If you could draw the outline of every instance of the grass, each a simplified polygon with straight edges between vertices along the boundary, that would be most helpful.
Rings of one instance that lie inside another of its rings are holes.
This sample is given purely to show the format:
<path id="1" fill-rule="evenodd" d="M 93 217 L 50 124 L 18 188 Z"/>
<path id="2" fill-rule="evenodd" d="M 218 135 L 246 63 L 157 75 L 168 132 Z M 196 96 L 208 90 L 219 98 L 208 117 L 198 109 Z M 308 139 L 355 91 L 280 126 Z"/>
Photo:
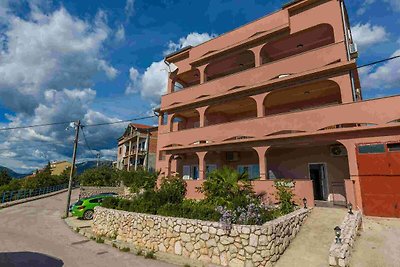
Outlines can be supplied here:
<path id="1" fill-rule="evenodd" d="M 103 238 L 99 237 L 96 238 L 96 243 L 104 243 L 105 241 Z"/>
<path id="2" fill-rule="evenodd" d="M 140 248 L 136 253 L 137 256 L 142 256 L 143 254 L 143 252 Z"/>
<path id="3" fill-rule="evenodd" d="M 125 247 L 118 249 L 122 252 L 130 252 L 130 248 L 128 247 Z"/>
<path id="4" fill-rule="evenodd" d="M 114 243 L 112 243 L 112 247 L 117 248 L 117 245 Z"/>
<path id="5" fill-rule="evenodd" d="M 152 251 L 148 251 L 145 255 L 144 257 L 147 259 L 156 259 L 155 253 L 152 249 Z"/>

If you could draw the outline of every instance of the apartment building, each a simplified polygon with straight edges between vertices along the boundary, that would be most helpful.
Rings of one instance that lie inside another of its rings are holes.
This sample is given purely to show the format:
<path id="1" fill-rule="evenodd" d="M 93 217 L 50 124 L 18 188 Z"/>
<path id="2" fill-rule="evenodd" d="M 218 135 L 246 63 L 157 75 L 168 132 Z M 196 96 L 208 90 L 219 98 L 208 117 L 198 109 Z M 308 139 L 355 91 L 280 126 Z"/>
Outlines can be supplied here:
<path id="1" fill-rule="evenodd" d="M 72 164 L 70 162 L 66 161 L 54 161 L 50 163 L 51 169 L 51 174 L 54 175 L 61 175 L 67 168 L 71 168 L 72 166 Z"/>
<path id="2" fill-rule="evenodd" d="M 272 193 L 275 179 L 293 179 L 297 201 L 305 197 L 311 206 L 315 204 L 345 205 L 349 203 L 369 215 L 400 217 L 400 108 L 400 96 L 363 100 L 356 60 L 358 53 L 353 41 L 347 13 L 343 0 L 297 0 L 284 5 L 282 9 L 195 47 L 188 47 L 166 56 L 165 60 L 170 68 L 167 92 L 161 99 L 157 149 L 158 153 L 156 165 L 162 176 L 177 175 L 187 179 L 188 198 L 202 198 L 195 188 L 203 182 L 209 171 L 226 165 L 249 174 L 257 192 Z"/>
<path id="3" fill-rule="evenodd" d="M 115 165 L 117 169 L 126 170 L 136 170 L 139 168 L 143 168 L 151 171 L 155 171 L 155 166 L 157 142 L 157 137 L 158 133 L 156 127 L 140 124 L 130 124 L 126 129 L 124 133 L 118 140 L 118 144 L 117 161 Z"/>

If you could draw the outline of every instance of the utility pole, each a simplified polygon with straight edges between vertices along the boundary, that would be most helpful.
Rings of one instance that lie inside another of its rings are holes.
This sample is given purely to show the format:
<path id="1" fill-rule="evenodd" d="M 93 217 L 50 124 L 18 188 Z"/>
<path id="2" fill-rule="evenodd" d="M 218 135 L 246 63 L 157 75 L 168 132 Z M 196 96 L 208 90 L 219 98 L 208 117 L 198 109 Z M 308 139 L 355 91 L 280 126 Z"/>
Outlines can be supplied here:
<path id="1" fill-rule="evenodd" d="M 97 153 L 97 165 L 96 163 L 98 169 L 99 166 L 100 154 L 100 153 Z"/>
<path id="2" fill-rule="evenodd" d="M 75 169 L 76 156 L 77 152 L 79 137 L 79 131 L 81 126 L 80 121 L 79 119 L 75 124 L 76 130 L 74 144 L 72 161 L 72 165 L 69 180 L 68 193 L 66 210 L 65 211 L 65 217 L 68 217 L 69 213 L 69 208 L 71 199 L 72 183 L 74 173 Z"/>

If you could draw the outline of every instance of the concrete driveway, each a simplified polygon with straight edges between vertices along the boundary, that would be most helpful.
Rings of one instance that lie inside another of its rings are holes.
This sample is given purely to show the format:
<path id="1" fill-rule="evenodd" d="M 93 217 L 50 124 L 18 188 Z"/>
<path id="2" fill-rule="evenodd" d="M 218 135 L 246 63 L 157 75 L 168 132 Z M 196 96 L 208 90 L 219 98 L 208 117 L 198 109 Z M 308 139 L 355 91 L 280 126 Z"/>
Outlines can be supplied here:
<path id="1" fill-rule="evenodd" d="M 137 267 L 144 266 L 148 267 L 155 266 L 175 266 L 170 264 L 152 260 L 147 260 L 142 257 L 135 256 L 134 254 L 121 252 L 116 249 L 104 244 L 99 244 L 84 237 L 72 231 L 61 218 L 65 205 L 67 193 L 63 193 L 51 197 L 34 201 L 0 210 L 0 267 L 17 267 L 28 266 L 32 267 L 87 266 L 103 266 L 107 267 L 114 266 L 133 266 Z M 77 199 L 78 191 L 73 192 L 73 200 Z"/>
<path id="2" fill-rule="evenodd" d="M 356 240 L 350 261 L 350 266 L 361 267 L 396 267 L 400 266 L 400 219 L 393 219 L 370 217 L 363 217 L 363 228 Z"/>

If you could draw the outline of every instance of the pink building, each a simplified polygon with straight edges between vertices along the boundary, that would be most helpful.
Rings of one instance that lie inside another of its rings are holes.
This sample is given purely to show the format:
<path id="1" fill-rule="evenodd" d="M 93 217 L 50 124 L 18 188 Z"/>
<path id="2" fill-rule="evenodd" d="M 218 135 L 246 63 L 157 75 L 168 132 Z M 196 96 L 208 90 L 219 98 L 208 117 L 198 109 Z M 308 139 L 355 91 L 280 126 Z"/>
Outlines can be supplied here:
<path id="1" fill-rule="evenodd" d="M 359 77 L 356 66 L 357 51 L 352 39 L 347 13 L 342 0 L 297 0 L 286 5 L 280 10 L 195 47 L 188 47 L 167 56 L 165 60 L 171 66 L 167 94 L 162 96 L 159 122 L 156 166 L 163 176 L 177 174 L 187 179 L 189 198 L 201 198 L 195 189 L 205 179 L 209 171 L 227 165 L 242 172 L 246 170 L 254 181 L 256 191 L 272 193 L 274 179 L 284 178 L 295 180 L 295 190 L 298 200 L 306 197 L 311 206 L 315 201 L 341 205 L 349 202 L 367 214 L 396 217 L 400 215 L 400 151 L 400 122 L 400 96 L 363 101 Z M 384 162 L 383 172 L 371 167 L 371 162 Z M 396 185 L 398 190 L 386 190 Z M 393 164 L 397 166 L 398 172 L 394 171 Z"/>

